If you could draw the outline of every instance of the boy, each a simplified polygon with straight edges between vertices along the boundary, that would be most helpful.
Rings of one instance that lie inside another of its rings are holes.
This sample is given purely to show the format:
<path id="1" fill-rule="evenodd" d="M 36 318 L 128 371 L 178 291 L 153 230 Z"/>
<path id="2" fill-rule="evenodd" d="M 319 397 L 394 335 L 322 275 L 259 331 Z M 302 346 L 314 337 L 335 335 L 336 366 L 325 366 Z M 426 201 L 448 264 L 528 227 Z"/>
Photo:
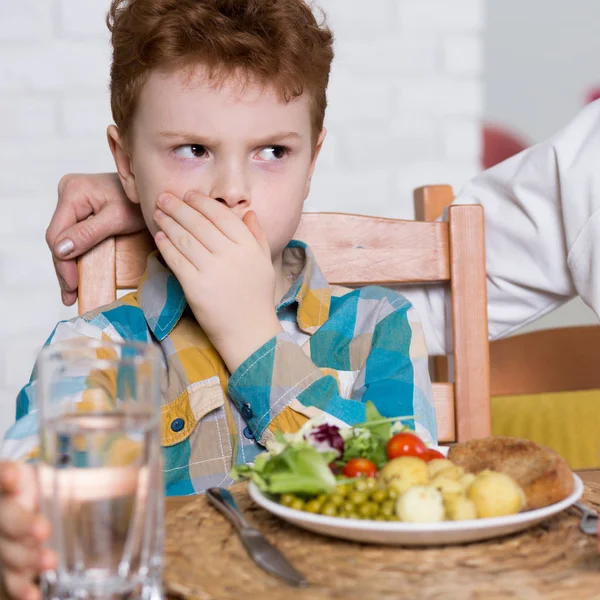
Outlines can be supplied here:
<path id="1" fill-rule="evenodd" d="M 414 414 L 417 431 L 426 438 L 436 439 L 435 420 L 424 342 L 412 308 L 404 297 L 383 288 L 346 289 L 329 287 L 306 245 L 290 240 L 297 228 L 325 133 L 323 123 L 332 53 L 332 33 L 318 22 L 302 0 L 113 0 L 109 15 L 114 50 L 111 78 L 111 102 L 116 125 L 108 128 L 108 139 L 122 184 L 131 202 L 140 203 L 147 227 L 155 237 L 159 253 L 151 256 L 138 291 L 109 306 L 57 326 L 48 343 L 81 336 L 162 344 L 171 375 L 163 387 L 163 437 L 166 493 L 178 495 L 202 492 L 209 486 L 230 484 L 228 474 L 233 464 L 251 461 L 276 430 L 295 431 L 312 415 L 325 412 L 349 424 L 365 420 L 365 402 L 371 399 L 384 416 Z M 0 502 L 0 558 L 6 566 L 5 581 L 12 596 L 34 598 L 37 592 L 28 579 L 42 567 L 52 566 L 52 554 L 27 541 L 27 534 L 38 540 L 47 535 L 50 526 L 34 513 L 35 495 L 28 489 L 32 472 L 21 466 L 6 463 L 0 473 L 5 494 Z M 29 382 L 17 399 L 18 426 L 8 434 L 3 453 L 17 459 L 17 451 L 31 450 L 36 438 L 33 425 L 23 437 L 36 402 L 34 382 Z M 26 520 L 30 526 L 15 529 L 14 523 Z"/>

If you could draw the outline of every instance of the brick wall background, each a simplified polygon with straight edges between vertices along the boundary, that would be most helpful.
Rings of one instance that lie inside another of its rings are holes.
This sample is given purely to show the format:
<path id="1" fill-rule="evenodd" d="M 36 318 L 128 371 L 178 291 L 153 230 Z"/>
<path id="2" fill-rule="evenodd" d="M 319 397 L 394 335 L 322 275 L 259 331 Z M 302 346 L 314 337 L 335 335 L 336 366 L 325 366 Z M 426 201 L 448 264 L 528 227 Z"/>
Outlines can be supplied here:
<path id="1" fill-rule="evenodd" d="M 420 184 L 442 182 L 459 187 L 478 170 L 479 122 L 482 110 L 482 31 L 484 24 L 484 0 L 320 0 L 337 35 L 337 55 L 330 88 L 329 133 L 307 207 L 314 210 L 338 210 L 404 218 L 412 218 L 412 189 Z M 108 106 L 107 79 L 110 53 L 104 19 L 109 0 L 0 0 L 0 315 L 0 436 L 14 420 L 14 399 L 20 387 L 27 381 L 37 352 L 57 321 L 74 315 L 76 310 L 63 308 L 43 235 L 56 202 L 56 185 L 66 172 L 99 172 L 113 169 L 104 131 L 111 119 Z"/>

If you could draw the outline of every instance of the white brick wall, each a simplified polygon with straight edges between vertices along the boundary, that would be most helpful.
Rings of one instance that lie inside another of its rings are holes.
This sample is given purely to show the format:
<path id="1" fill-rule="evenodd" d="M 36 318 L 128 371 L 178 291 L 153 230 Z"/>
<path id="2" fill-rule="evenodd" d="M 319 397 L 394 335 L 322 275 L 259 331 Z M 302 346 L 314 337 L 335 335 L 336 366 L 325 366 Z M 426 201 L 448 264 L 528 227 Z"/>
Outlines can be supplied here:
<path id="1" fill-rule="evenodd" d="M 449 182 L 458 187 L 478 170 L 479 140 L 478 124 L 482 108 L 482 61 L 481 36 L 484 23 L 483 0 L 320 0 L 336 33 L 337 55 L 330 88 L 329 136 L 320 161 L 308 207 L 317 210 L 342 210 L 408 218 L 412 217 L 412 187 L 426 183 Z M 104 22 L 109 0 L 0 0 L 0 175 L 0 312 L 4 317 L 0 322 L 0 435 L 13 420 L 15 394 L 28 377 L 37 351 L 59 319 L 75 315 L 75 310 L 62 307 L 43 233 L 56 203 L 56 186 L 63 173 L 81 171 L 97 172 L 113 168 L 103 133 L 110 120 L 107 91 L 109 56 L 108 37 Z"/>

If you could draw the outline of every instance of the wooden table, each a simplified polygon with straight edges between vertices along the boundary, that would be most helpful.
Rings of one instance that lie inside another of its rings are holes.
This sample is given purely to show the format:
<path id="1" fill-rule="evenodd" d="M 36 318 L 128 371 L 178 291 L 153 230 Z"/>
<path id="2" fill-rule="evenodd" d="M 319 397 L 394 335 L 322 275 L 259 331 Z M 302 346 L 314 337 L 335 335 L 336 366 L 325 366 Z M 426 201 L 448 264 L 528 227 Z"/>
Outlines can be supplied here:
<path id="1" fill-rule="evenodd" d="M 273 600 L 504 600 L 600 600 L 600 555 L 595 537 L 582 534 L 578 529 L 579 515 L 575 509 L 570 509 L 532 529 L 512 536 L 467 545 L 416 549 L 357 544 L 313 534 L 284 523 L 252 503 L 244 487 L 237 485 L 232 490 L 241 509 L 258 528 L 288 556 L 310 581 L 310 587 L 303 589 L 292 588 L 260 570 L 248 557 L 229 523 L 209 505 L 203 497 L 167 499 L 165 583 L 168 594 L 173 599 L 232 600 L 246 597 Z M 587 485 L 583 501 L 600 510 L 600 470 L 578 472 Z"/>

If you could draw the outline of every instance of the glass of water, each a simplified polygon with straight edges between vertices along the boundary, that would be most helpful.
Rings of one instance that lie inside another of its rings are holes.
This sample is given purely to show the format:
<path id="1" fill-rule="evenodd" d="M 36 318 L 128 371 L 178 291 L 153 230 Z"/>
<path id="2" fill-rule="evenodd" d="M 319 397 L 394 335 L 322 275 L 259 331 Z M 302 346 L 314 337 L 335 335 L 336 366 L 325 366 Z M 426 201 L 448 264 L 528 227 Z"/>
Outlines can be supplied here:
<path id="1" fill-rule="evenodd" d="M 42 591 L 45 599 L 160 598 L 163 542 L 163 494 L 160 437 L 160 397 L 162 365 L 160 351 L 153 345 L 81 339 L 57 343 L 43 350 L 37 363 L 40 406 L 40 448 L 39 477 L 42 510 L 53 526 L 50 544 L 59 557 L 57 569 L 42 575 Z"/>

